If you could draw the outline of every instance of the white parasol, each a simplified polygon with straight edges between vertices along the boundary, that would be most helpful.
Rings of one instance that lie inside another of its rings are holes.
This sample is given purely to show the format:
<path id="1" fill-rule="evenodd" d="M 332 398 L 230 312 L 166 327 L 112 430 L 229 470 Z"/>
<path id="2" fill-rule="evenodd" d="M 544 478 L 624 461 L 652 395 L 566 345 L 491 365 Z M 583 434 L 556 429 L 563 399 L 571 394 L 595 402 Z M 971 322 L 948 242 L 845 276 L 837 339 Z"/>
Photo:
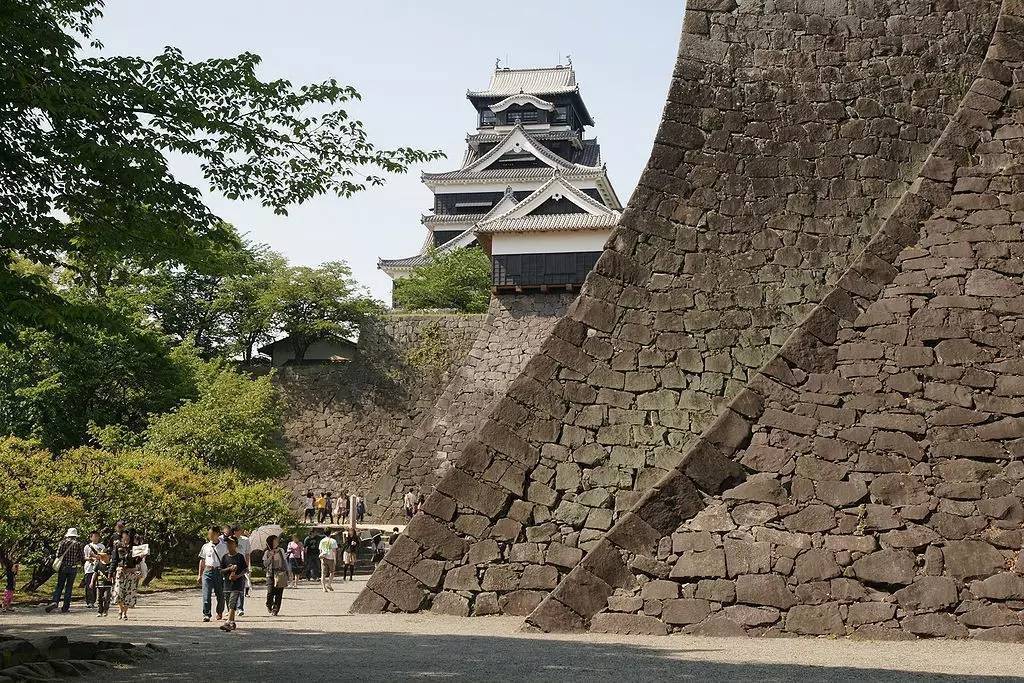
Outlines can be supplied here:
<path id="1" fill-rule="evenodd" d="M 283 529 L 280 525 L 274 524 L 267 524 L 256 529 L 249 535 L 250 546 L 252 551 L 262 551 L 267 549 L 267 539 L 271 536 L 276 536 L 280 539 L 283 533 Z"/>

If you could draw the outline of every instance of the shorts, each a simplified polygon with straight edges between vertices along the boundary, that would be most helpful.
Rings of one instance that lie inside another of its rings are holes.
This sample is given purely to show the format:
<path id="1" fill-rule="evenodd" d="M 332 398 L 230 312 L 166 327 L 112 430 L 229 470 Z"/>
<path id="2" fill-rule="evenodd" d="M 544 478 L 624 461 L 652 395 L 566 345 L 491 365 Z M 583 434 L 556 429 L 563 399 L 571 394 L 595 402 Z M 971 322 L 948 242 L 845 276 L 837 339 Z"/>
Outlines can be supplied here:
<path id="1" fill-rule="evenodd" d="M 237 610 L 238 603 L 241 598 L 242 591 L 228 591 L 226 596 L 227 602 L 227 608 L 230 610 Z"/>
<path id="2" fill-rule="evenodd" d="M 346 564 L 356 564 L 356 553 L 353 551 L 349 551 L 347 550 L 343 552 L 343 562 Z"/>
<path id="3" fill-rule="evenodd" d="M 326 575 L 335 573 L 336 560 L 333 558 L 320 558 L 322 574 Z"/>

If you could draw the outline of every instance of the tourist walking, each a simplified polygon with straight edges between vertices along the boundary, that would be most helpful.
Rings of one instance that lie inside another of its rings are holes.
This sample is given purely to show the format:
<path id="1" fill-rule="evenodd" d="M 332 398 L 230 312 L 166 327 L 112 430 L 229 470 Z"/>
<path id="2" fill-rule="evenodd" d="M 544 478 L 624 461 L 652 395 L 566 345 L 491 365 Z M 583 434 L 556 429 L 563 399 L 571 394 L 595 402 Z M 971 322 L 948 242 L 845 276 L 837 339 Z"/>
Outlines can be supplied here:
<path id="1" fill-rule="evenodd" d="M 335 519 L 334 513 L 335 513 L 334 507 L 335 503 L 331 493 L 327 492 L 325 499 L 325 507 L 326 513 L 329 523 L 333 524 Z"/>
<path id="2" fill-rule="evenodd" d="M 313 581 L 319 581 L 321 574 L 321 567 L 319 559 L 319 545 L 321 538 L 318 528 L 312 528 L 303 541 L 305 566 L 305 579 Z"/>
<path id="3" fill-rule="evenodd" d="M 375 569 L 386 553 L 387 546 L 383 541 L 382 534 L 378 532 L 379 533 L 374 534 L 371 540 L 372 544 L 372 562 Z"/>
<path id="4" fill-rule="evenodd" d="M 417 497 L 413 490 L 410 488 L 403 498 L 405 513 L 407 518 L 412 518 L 415 513 L 416 509 Z"/>
<path id="5" fill-rule="evenodd" d="M 305 498 L 304 521 L 311 524 L 315 523 L 314 514 L 315 516 L 315 498 L 313 493 L 311 490 L 306 492 Z"/>
<path id="6" fill-rule="evenodd" d="M 322 524 L 326 521 L 326 501 L 325 494 L 321 493 L 315 500 L 315 505 L 317 516 L 317 523 Z"/>
<path id="7" fill-rule="evenodd" d="M 266 605 L 268 612 L 273 616 L 277 616 L 280 611 L 284 590 L 290 583 L 292 579 L 291 566 L 283 548 L 279 548 L 279 537 L 272 535 L 267 538 L 268 547 L 263 556 L 263 565 L 266 572 L 267 582 L 267 592 Z"/>
<path id="8" fill-rule="evenodd" d="M 2 563 L 5 582 L 5 587 L 2 600 L 0 603 L 0 611 L 7 612 L 12 609 L 13 598 L 18 570 L 19 566 L 7 557 L 6 555 L 0 554 L 0 563 Z"/>
<path id="9" fill-rule="evenodd" d="M 96 601 L 96 594 L 93 584 L 93 574 L 95 571 L 98 556 L 106 550 L 105 545 L 100 542 L 100 533 L 97 531 L 90 532 L 89 541 L 84 547 L 83 551 L 85 559 L 84 566 L 83 584 L 85 592 L 85 599 L 87 608 L 94 608 Z"/>
<path id="10" fill-rule="evenodd" d="M 248 562 L 238 548 L 238 541 L 233 536 L 226 539 L 227 553 L 221 560 L 221 571 L 224 576 L 224 586 L 226 597 L 228 614 L 227 621 L 219 628 L 226 631 L 233 631 L 236 627 L 235 619 L 239 609 L 239 602 L 245 590 L 247 573 L 249 568 Z"/>
<path id="11" fill-rule="evenodd" d="M 334 518 L 339 524 L 343 524 L 347 518 L 348 514 L 348 500 L 345 494 L 343 494 L 334 502 Z"/>
<path id="12" fill-rule="evenodd" d="M 94 570 L 91 579 L 93 592 L 95 596 L 97 609 L 97 617 L 104 617 L 108 615 L 112 592 L 112 582 L 110 556 L 106 550 L 97 554 Z"/>
<path id="13" fill-rule="evenodd" d="M 400 534 L 399 527 L 393 527 L 392 531 L 388 539 L 388 544 L 389 548 L 395 544 Z"/>
<path id="14" fill-rule="evenodd" d="M 122 535 L 125 529 L 126 525 L 124 521 L 118 520 L 113 528 L 102 541 L 108 553 L 112 553 L 113 549 L 120 543 Z"/>
<path id="15" fill-rule="evenodd" d="M 293 578 L 298 577 L 304 566 L 305 560 L 305 548 L 298 535 L 293 535 L 287 547 L 287 554 L 291 571 Z"/>
<path id="16" fill-rule="evenodd" d="M 245 579 L 245 585 L 242 593 L 239 599 L 237 610 L 239 616 L 244 616 L 244 607 L 245 601 L 251 590 L 251 581 L 249 567 L 251 563 L 251 544 L 245 529 L 236 525 L 231 527 L 231 531 L 230 536 L 236 538 L 238 552 L 244 557 L 246 562 Z"/>
<path id="17" fill-rule="evenodd" d="M 362 497 L 357 495 L 355 501 L 355 512 L 356 516 L 355 521 L 358 523 L 362 523 L 365 515 L 365 505 Z"/>
<path id="18" fill-rule="evenodd" d="M 343 538 L 344 544 L 342 551 L 342 559 L 343 563 L 342 572 L 342 580 L 354 580 L 354 572 L 360 540 L 358 533 L 354 530 L 350 530 L 344 534 Z"/>
<path id="19" fill-rule="evenodd" d="M 70 605 L 75 578 L 80 567 L 84 565 L 85 559 L 83 545 L 79 539 L 78 531 L 74 528 L 69 528 L 64 538 L 57 547 L 56 554 L 53 566 L 57 573 L 57 579 L 51 602 L 46 608 L 46 613 L 51 613 L 58 608 L 60 602 L 60 612 L 67 613 L 70 609 Z"/>
<path id="20" fill-rule="evenodd" d="M 218 527 L 214 526 L 209 529 L 208 540 L 201 549 L 198 556 L 200 560 L 199 564 L 197 582 L 202 586 L 202 602 L 203 622 L 211 622 L 212 614 L 212 597 L 216 594 L 216 617 L 218 621 L 222 619 L 225 604 L 223 578 L 221 571 L 221 559 L 228 554 L 226 543 L 222 540 Z"/>
<path id="21" fill-rule="evenodd" d="M 336 567 L 337 553 L 339 546 L 338 542 L 331 535 L 327 535 L 319 542 L 318 551 L 320 561 L 321 583 L 324 592 L 333 591 L 332 582 Z"/>
<path id="22" fill-rule="evenodd" d="M 130 530 L 126 530 L 122 533 L 121 540 L 114 549 L 111 562 L 111 568 L 114 578 L 112 600 L 119 606 L 119 619 L 128 620 L 128 610 L 136 606 L 139 584 L 142 577 L 141 565 L 146 555 L 136 553 L 136 534 Z"/>

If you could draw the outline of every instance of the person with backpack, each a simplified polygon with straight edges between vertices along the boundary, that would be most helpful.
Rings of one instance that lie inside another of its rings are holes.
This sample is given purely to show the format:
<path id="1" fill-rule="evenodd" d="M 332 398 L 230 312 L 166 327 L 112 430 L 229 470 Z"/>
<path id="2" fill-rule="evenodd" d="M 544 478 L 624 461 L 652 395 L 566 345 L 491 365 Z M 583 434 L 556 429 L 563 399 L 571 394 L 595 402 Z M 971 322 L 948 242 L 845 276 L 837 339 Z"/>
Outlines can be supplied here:
<path id="1" fill-rule="evenodd" d="M 227 544 L 221 539 L 220 530 L 217 526 L 212 526 L 208 532 L 208 541 L 203 546 L 198 555 L 200 559 L 197 581 L 202 587 L 202 602 L 203 622 L 209 622 L 212 618 L 212 596 L 216 594 L 216 617 L 218 621 L 223 619 L 223 613 L 225 604 L 224 593 L 223 575 L 221 571 L 221 561 L 227 554 Z"/>

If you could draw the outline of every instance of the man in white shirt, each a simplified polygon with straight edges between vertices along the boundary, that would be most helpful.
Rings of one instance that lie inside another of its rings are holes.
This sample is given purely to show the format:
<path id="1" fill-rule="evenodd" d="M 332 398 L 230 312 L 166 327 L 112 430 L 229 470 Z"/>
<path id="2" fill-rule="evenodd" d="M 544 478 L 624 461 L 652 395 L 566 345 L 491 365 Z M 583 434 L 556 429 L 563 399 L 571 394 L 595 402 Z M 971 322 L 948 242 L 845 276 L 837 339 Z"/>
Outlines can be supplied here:
<path id="1" fill-rule="evenodd" d="M 318 547 L 321 566 L 321 582 L 324 592 L 333 591 L 332 582 L 336 567 L 337 553 L 339 546 L 338 542 L 330 535 L 326 535 L 320 542 Z"/>
<path id="2" fill-rule="evenodd" d="M 220 535 L 220 529 L 216 527 L 211 527 L 208 534 L 208 542 L 204 544 L 198 556 L 200 560 L 197 581 L 202 587 L 202 598 L 203 622 L 211 622 L 212 612 L 212 593 L 216 593 L 217 603 L 216 610 L 217 620 L 222 620 L 224 607 L 223 575 L 221 571 L 221 559 L 227 555 L 227 548 Z"/>
<path id="3" fill-rule="evenodd" d="M 100 542 L 100 535 L 98 531 L 90 532 L 89 541 L 82 550 L 85 558 L 83 584 L 85 588 L 85 594 L 86 604 L 89 609 L 95 607 L 96 597 L 97 593 L 92 581 L 96 566 L 99 554 L 105 552 L 106 548 L 104 544 Z"/>

